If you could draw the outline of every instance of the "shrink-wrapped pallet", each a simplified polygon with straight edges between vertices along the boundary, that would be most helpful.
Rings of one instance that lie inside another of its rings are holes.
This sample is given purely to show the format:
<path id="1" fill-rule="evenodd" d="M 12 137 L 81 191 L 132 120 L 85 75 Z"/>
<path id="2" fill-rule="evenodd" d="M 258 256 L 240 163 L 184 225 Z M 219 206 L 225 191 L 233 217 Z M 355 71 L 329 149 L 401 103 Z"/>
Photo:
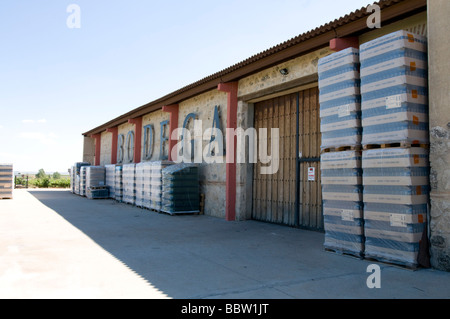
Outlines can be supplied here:
<path id="1" fill-rule="evenodd" d="M 143 187 L 144 196 L 143 207 L 154 210 L 159 211 L 161 210 L 162 200 L 162 173 L 163 169 L 169 166 L 175 164 L 170 161 L 154 161 L 152 162 L 148 162 L 144 169 L 144 175 L 145 177 Z"/>
<path id="2" fill-rule="evenodd" d="M 330 55 L 319 60 L 318 66 L 319 80 L 319 96 L 322 140 L 321 145 L 321 149 L 359 145 L 361 140 L 360 87 L 359 60 L 359 50 L 354 48 L 349 48 Z"/>
<path id="3" fill-rule="evenodd" d="M 80 169 L 80 191 L 79 195 L 82 196 L 86 196 L 86 177 L 87 167 L 89 166 L 82 166 Z"/>
<path id="4" fill-rule="evenodd" d="M 384 148 L 364 150 L 362 159 L 364 194 L 364 215 L 366 246 L 365 256 L 370 258 L 411 267 L 418 267 L 419 245 L 426 230 L 427 220 L 427 207 L 429 199 L 429 167 L 428 150 L 420 147 L 409 147 L 407 148 Z"/>
<path id="5" fill-rule="evenodd" d="M 145 168 L 147 165 L 146 161 L 142 163 L 137 163 L 135 167 L 135 205 L 138 207 L 143 207 L 144 199 L 144 192 L 145 172 Z"/>
<path id="6" fill-rule="evenodd" d="M 329 152 L 321 154 L 321 182 L 323 190 L 323 206 L 325 237 L 324 246 L 327 249 L 343 253 L 351 254 L 359 257 L 363 257 L 364 247 L 364 228 L 362 194 L 362 184 L 361 151 L 349 150 L 351 151 Z"/>
<path id="7" fill-rule="evenodd" d="M 132 163 L 133 164 L 124 164 L 123 167 L 123 176 L 122 174 L 123 181 L 122 179 L 123 185 L 123 202 L 129 204 L 135 205 L 136 199 L 136 182 L 135 178 L 136 176 L 135 174 L 136 164 Z"/>
<path id="8" fill-rule="evenodd" d="M 123 166 L 121 165 L 116 165 L 115 168 L 115 181 L 114 186 L 115 184 L 114 192 L 115 200 L 119 202 L 122 202 L 123 200 Z"/>
<path id="9" fill-rule="evenodd" d="M 115 166 L 117 165 L 111 164 L 109 165 L 105 165 L 105 184 L 108 189 L 109 197 L 115 199 Z"/>
<path id="10" fill-rule="evenodd" d="M 0 199 L 12 199 L 13 197 L 14 178 L 13 169 L 13 164 L 0 164 Z"/>
<path id="11" fill-rule="evenodd" d="M 363 131 L 362 144 L 386 144 L 403 142 L 410 144 L 429 144 L 428 121 L 428 103 L 427 38 L 404 31 L 398 31 L 360 45 L 361 73 L 361 95 L 362 99 L 361 112 Z"/>
<path id="12" fill-rule="evenodd" d="M 162 171 L 162 204 L 161 211 L 171 214 L 194 213 L 198 213 L 200 210 L 199 174 L 198 166 L 194 164 L 184 163 L 175 164 L 165 168 Z"/>
<path id="13" fill-rule="evenodd" d="M 105 182 L 106 171 L 104 166 L 88 166 L 86 169 L 86 197 L 93 199 L 103 199 L 108 198 L 109 192 Z"/>

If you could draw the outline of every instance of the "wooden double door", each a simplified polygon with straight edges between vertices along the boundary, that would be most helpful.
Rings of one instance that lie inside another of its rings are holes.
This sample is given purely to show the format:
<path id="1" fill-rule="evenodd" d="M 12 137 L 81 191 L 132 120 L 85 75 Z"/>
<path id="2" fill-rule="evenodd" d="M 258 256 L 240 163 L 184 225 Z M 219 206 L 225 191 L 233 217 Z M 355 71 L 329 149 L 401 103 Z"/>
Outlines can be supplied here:
<path id="1" fill-rule="evenodd" d="M 254 165 L 253 178 L 253 190 L 252 219 L 316 230 L 323 230 L 323 221 L 321 187 L 320 180 L 320 147 L 321 141 L 319 107 L 318 98 L 319 94 L 318 87 L 309 89 L 259 102 L 254 104 L 254 119 L 256 131 L 260 128 L 267 128 L 268 135 L 267 148 L 267 154 L 270 154 L 272 141 L 271 128 L 278 128 L 279 136 L 278 142 L 279 148 L 279 164 L 278 171 L 273 174 L 261 174 L 261 168 L 268 165 L 259 161 Z M 258 135 L 258 139 L 264 138 Z"/>

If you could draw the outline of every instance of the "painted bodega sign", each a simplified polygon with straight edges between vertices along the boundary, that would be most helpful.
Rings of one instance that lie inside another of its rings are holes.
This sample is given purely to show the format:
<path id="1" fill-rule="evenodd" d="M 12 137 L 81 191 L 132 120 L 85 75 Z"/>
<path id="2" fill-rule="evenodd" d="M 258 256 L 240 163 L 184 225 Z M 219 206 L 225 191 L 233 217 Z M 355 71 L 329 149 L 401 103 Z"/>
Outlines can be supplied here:
<path id="1" fill-rule="evenodd" d="M 171 160 L 177 163 L 224 163 L 224 156 L 226 163 L 257 163 L 258 158 L 261 164 L 260 174 L 276 174 L 279 167 L 279 128 L 271 128 L 268 136 L 268 128 L 259 128 L 258 132 L 255 128 L 242 129 L 227 128 L 224 135 L 222 128 L 219 111 L 219 106 L 215 106 L 213 120 L 210 127 L 204 129 L 202 120 L 199 120 L 195 113 L 190 113 L 185 117 L 182 128 L 175 128 L 169 136 L 169 120 L 160 122 L 160 129 L 159 160 L 169 159 L 168 152 L 171 152 Z M 134 159 L 134 131 L 129 131 L 126 135 L 122 134 L 118 135 L 117 163 L 132 163 Z M 149 160 L 154 156 L 155 142 L 155 132 L 153 123 L 143 127 L 144 142 L 143 147 L 143 160 Z M 171 150 L 167 149 L 169 138 L 178 142 Z M 207 141 L 205 147 L 203 141 Z"/>

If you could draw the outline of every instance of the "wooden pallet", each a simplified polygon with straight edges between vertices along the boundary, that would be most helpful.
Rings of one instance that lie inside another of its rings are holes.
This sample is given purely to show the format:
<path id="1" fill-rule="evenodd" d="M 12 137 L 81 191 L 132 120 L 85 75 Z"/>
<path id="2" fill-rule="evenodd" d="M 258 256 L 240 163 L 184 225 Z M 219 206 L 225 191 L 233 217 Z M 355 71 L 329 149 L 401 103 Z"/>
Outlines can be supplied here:
<path id="1" fill-rule="evenodd" d="M 362 260 L 364 257 L 362 252 L 356 252 L 338 248 L 325 247 L 324 249 L 327 253 L 328 252 L 343 256 L 350 257 Z"/>
<path id="2" fill-rule="evenodd" d="M 413 271 L 415 271 L 421 268 L 420 265 L 403 262 L 397 262 L 386 258 L 373 256 L 365 256 L 365 260 L 369 262 L 380 263 L 390 266 L 402 269 Z"/>
<path id="3" fill-rule="evenodd" d="M 392 148 L 403 148 L 420 147 L 422 148 L 429 149 L 429 144 L 414 143 L 408 142 L 398 142 L 396 143 L 391 143 L 373 144 L 369 144 L 363 145 L 363 150 L 377 149 Z"/>
<path id="4" fill-rule="evenodd" d="M 360 151 L 361 149 L 361 145 L 354 145 L 352 146 L 345 146 L 335 147 L 323 148 L 321 151 L 321 153 L 337 152 L 348 151 Z"/>

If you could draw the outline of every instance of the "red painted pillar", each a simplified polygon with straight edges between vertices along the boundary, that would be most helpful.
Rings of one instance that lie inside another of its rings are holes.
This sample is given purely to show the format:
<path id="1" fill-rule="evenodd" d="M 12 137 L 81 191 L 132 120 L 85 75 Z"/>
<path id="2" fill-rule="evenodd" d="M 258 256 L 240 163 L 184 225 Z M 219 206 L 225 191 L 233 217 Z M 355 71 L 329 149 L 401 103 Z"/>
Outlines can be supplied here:
<path id="1" fill-rule="evenodd" d="M 140 163 L 141 159 L 141 150 L 142 142 L 141 144 L 142 136 L 142 117 L 138 117 L 140 118 L 129 119 L 128 122 L 135 125 L 135 133 L 134 154 L 134 162 L 136 163 Z"/>
<path id="2" fill-rule="evenodd" d="M 238 82 L 230 82 L 228 83 L 220 83 L 218 86 L 218 90 L 227 93 L 227 129 L 233 129 L 233 134 L 226 134 L 226 144 L 227 148 L 226 157 L 226 221 L 234 221 L 236 217 L 236 208 L 235 210 L 236 202 L 236 145 L 237 139 L 234 131 L 237 127 L 237 102 Z"/>
<path id="3" fill-rule="evenodd" d="M 357 37 L 347 37 L 345 38 L 337 38 L 330 40 L 330 49 L 337 52 L 345 49 L 351 47 L 355 48 L 359 48 L 359 38 Z"/>
<path id="4" fill-rule="evenodd" d="M 101 165 L 100 164 L 100 163 L 101 143 L 101 134 L 95 134 L 90 137 L 95 139 L 95 161 L 94 165 L 97 166 Z"/>
<path id="5" fill-rule="evenodd" d="M 116 164 L 117 162 L 117 153 L 118 135 L 118 127 L 113 127 L 115 128 L 108 128 L 107 131 L 108 132 L 112 133 L 112 141 L 111 158 L 111 164 Z"/>
<path id="6" fill-rule="evenodd" d="M 170 126 L 169 133 L 169 141 L 168 160 L 171 161 L 176 161 L 176 153 L 174 158 L 172 158 L 172 153 L 171 155 L 172 148 L 176 145 L 177 141 L 177 139 L 172 139 L 172 133 L 177 127 L 178 129 L 178 121 L 179 107 L 178 103 L 173 105 L 163 106 L 162 111 L 170 113 L 169 128 Z"/>

